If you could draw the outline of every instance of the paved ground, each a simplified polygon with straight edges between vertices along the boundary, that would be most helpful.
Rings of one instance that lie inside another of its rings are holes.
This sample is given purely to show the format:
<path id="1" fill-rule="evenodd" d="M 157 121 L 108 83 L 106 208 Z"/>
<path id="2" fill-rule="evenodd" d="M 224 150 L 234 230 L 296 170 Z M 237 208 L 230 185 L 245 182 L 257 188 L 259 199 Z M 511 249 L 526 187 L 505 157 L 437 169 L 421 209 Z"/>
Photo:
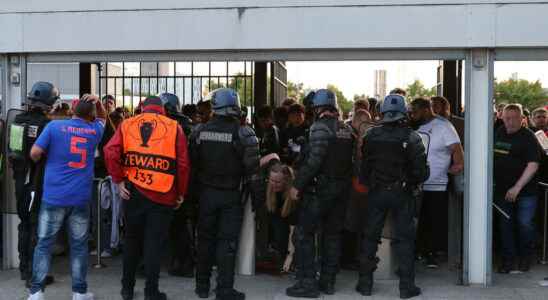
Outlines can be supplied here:
<path id="1" fill-rule="evenodd" d="M 495 275 L 493 287 L 488 288 L 456 286 L 453 274 L 446 270 L 429 270 L 419 267 L 417 277 L 417 284 L 423 288 L 424 295 L 414 299 L 457 299 L 461 300 L 478 299 L 527 299 L 544 300 L 548 299 L 548 287 L 544 288 L 537 285 L 538 280 L 548 275 L 548 266 L 536 265 L 530 273 L 511 275 Z M 237 278 L 237 287 L 247 293 L 247 299 L 290 299 L 284 295 L 284 289 L 292 283 L 292 279 L 287 277 L 276 277 L 268 275 L 259 275 L 255 276 L 242 276 Z M 121 269 L 119 259 L 106 260 L 108 267 L 100 270 L 90 269 L 89 278 L 90 291 L 96 294 L 96 300 L 120 300 L 119 292 L 120 286 L 119 282 Z M 337 285 L 338 294 L 322 299 L 342 299 L 346 300 L 361 299 L 398 299 L 397 281 L 376 281 L 374 290 L 375 296 L 367 298 L 359 296 L 353 289 L 356 281 L 356 272 L 344 271 L 339 277 Z M 47 300 L 71 300 L 70 276 L 68 272 L 67 259 L 56 259 L 54 266 L 57 282 L 46 291 Z M 0 300 L 15 300 L 26 299 L 27 293 L 16 270 L 0 271 Z M 169 277 L 165 272 L 161 274 L 161 288 L 167 293 L 170 300 L 189 299 L 196 299 L 193 293 L 193 280 Z M 143 279 L 137 282 L 136 300 L 142 300 Z"/>

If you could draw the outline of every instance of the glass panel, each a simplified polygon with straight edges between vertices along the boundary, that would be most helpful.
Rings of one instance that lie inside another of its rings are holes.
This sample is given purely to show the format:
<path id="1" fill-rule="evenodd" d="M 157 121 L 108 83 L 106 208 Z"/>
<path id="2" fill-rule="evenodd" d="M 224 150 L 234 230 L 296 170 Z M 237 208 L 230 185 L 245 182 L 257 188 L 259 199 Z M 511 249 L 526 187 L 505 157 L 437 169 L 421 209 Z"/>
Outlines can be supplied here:
<path id="1" fill-rule="evenodd" d="M 192 103 L 195 103 L 202 99 L 202 79 L 200 78 L 194 78 L 192 82 Z"/>
<path id="2" fill-rule="evenodd" d="M 158 94 L 167 92 L 167 78 L 159 78 L 159 89 Z"/>
<path id="3" fill-rule="evenodd" d="M 219 88 L 222 88 L 227 87 L 227 82 L 226 77 L 220 77 L 222 78 L 218 78 L 217 77 L 218 81 Z"/>
<path id="4" fill-rule="evenodd" d="M 179 96 L 181 102 L 184 103 L 185 101 L 185 99 L 190 99 L 190 97 L 186 97 L 186 91 L 184 85 L 184 78 L 176 78 L 175 85 L 174 89 L 175 88 L 174 92 Z"/>
<path id="5" fill-rule="evenodd" d="M 251 75 L 252 73 L 252 62 L 246 62 L 245 65 L 246 63 L 246 67 L 245 74 L 247 75 Z"/>
<path id="6" fill-rule="evenodd" d="M 157 78 L 150 78 L 150 89 L 149 96 L 156 95 L 159 93 L 158 90 L 158 83 Z"/>
<path id="7" fill-rule="evenodd" d="M 149 88 L 150 82 L 149 78 L 142 78 L 141 81 L 141 95 L 140 93 L 141 98 L 144 98 L 149 95 Z"/>
<path id="8" fill-rule="evenodd" d="M 211 62 L 211 76 L 226 76 L 227 74 L 227 69 L 226 71 L 227 66 L 227 62 Z"/>
<path id="9" fill-rule="evenodd" d="M 145 62 L 141 63 L 141 75 L 144 76 L 157 76 L 157 72 L 158 64 L 157 62 Z"/>
<path id="10" fill-rule="evenodd" d="M 191 97 L 192 91 L 192 82 L 190 78 L 185 78 L 183 79 L 184 85 L 184 89 L 185 103 L 194 103 Z"/>
<path id="11" fill-rule="evenodd" d="M 102 78 L 100 82 L 101 86 L 100 96 L 104 96 L 106 93 L 106 78 Z"/>
<path id="12" fill-rule="evenodd" d="M 122 78 L 118 78 L 116 79 L 115 92 L 115 97 L 117 102 L 117 106 L 123 106 L 122 89 L 123 91 Z"/>
<path id="13" fill-rule="evenodd" d="M 229 62 L 229 75 L 236 75 L 243 74 L 244 72 L 244 66 L 245 62 Z"/>
<path id="14" fill-rule="evenodd" d="M 174 76 L 174 63 L 172 62 L 160 62 L 159 65 L 159 76 Z"/>
<path id="15" fill-rule="evenodd" d="M 139 94 L 140 88 L 140 83 L 138 79 L 133 79 L 132 86 L 131 101 L 133 105 L 133 109 L 134 109 L 138 106 L 140 98 L 140 92 Z"/>
<path id="16" fill-rule="evenodd" d="M 102 62 L 104 63 L 100 63 L 101 70 L 100 75 L 101 76 L 103 77 L 106 76 L 106 63 Z"/>
<path id="17" fill-rule="evenodd" d="M 179 76 L 190 76 L 192 73 L 192 67 L 190 62 L 176 62 L 176 75 Z"/>
<path id="18" fill-rule="evenodd" d="M 108 63 L 108 76 L 122 76 L 122 63 L 120 62 L 116 62 L 118 63 Z"/>
<path id="19" fill-rule="evenodd" d="M 125 62 L 124 65 L 124 76 L 139 76 L 140 68 L 140 64 L 137 62 Z"/>
<path id="20" fill-rule="evenodd" d="M 124 81 L 124 86 L 123 95 L 126 96 L 130 96 L 132 93 L 132 79 L 130 78 L 125 78 Z"/>
<path id="21" fill-rule="evenodd" d="M 116 94 L 114 88 L 115 80 L 114 78 L 108 78 L 107 83 L 107 94 L 112 95 Z"/>
<path id="22" fill-rule="evenodd" d="M 198 76 L 208 76 L 209 74 L 209 62 L 194 62 L 193 74 L 191 75 Z"/>
<path id="23" fill-rule="evenodd" d="M 178 94 L 175 91 L 175 83 L 174 78 L 166 78 L 167 84 L 167 92 L 175 94 Z"/>

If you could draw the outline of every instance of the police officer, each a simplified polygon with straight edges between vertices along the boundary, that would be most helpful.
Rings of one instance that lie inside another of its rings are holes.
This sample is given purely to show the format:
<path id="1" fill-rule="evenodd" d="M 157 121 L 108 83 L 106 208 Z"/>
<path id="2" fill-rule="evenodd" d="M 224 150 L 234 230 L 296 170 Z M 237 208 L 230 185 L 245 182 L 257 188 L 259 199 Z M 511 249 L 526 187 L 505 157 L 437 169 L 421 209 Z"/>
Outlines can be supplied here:
<path id="1" fill-rule="evenodd" d="M 163 93 L 159 95 L 159 97 L 163 103 L 165 111 L 167 116 L 172 119 L 177 121 L 182 128 L 186 136 L 190 136 L 193 127 L 193 123 L 191 119 L 185 115 L 181 113 L 180 105 L 180 101 L 178 97 L 174 94 L 170 93 Z"/>
<path id="2" fill-rule="evenodd" d="M 10 145 L 8 157 L 13 170 L 16 192 L 17 210 L 20 221 L 18 228 L 19 269 L 22 280 L 26 280 L 26 285 L 30 287 L 30 278 L 32 274 L 32 259 L 34 247 L 36 243 L 36 233 L 38 221 L 38 215 L 42 193 L 42 187 L 44 171 L 43 161 L 35 163 L 30 160 L 30 149 L 46 125 L 49 121 L 47 114 L 59 97 L 59 90 L 49 82 L 35 82 L 27 98 L 26 111 L 16 116 L 10 127 L 12 137 L 18 127 L 22 132 L 20 146 Z M 53 276 L 46 276 L 45 285 L 53 282 Z"/>
<path id="3" fill-rule="evenodd" d="M 188 193 L 182 205 L 175 211 L 173 220 L 170 227 L 170 254 L 171 260 L 168 272 L 171 276 L 177 276 L 189 278 L 194 278 L 194 222 L 196 211 L 196 202 L 192 196 L 192 184 L 190 184 Z M 167 93 L 163 93 L 158 96 L 163 102 L 165 112 L 168 117 L 178 122 L 186 136 L 190 135 L 193 127 L 192 120 L 180 112 L 180 103 L 179 99 L 175 94 Z"/>
<path id="4" fill-rule="evenodd" d="M 303 197 L 300 209 L 295 235 L 297 274 L 297 283 L 286 290 L 287 296 L 298 297 L 318 298 L 320 291 L 332 295 L 336 291 L 334 287 L 341 249 L 341 232 L 343 227 L 345 210 L 351 183 L 351 176 L 353 164 L 353 148 L 354 140 L 351 128 L 339 119 L 336 96 L 331 90 L 321 89 L 313 94 L 311 106 L 314 112 L 315 120 L 311 126 L 303 161 L 299 167 L 293 186 L 290 191 L 290 197 L 295 200 Z M 316 272 L 314 264 L 314 236 L 319 227 L 323 227 L 322 255 L 320 279 L 319 284 L 316 279 Z"/>
<path id="5" fill-rule="evenodd" d="M 259 171 L 259 158 L 258 140 L 253 130 L 246 126 L 241 126 L 239 120 L 241 112 L 238 94 L 233 89 L 222 88 L 212 91 L 207 97 L 211 102 L 214 113 L 213 118 L 206 123 L 198 125 L 192 134 L 190 148 L 194 174 L 200 186 L 198 229 L 198 243 L 196 285 L 195 293 L 201 298 L 207 298 L 210 290 L 210 279 L 212 263 L 216 260 L 218 271 L 216 293 L 216 299 L 246 299 L 244 294 L 233 289 L 234 279 L 235 260 L 243 216 L 243 210 L 242 199 L 246 199 L 246 193 L 241 190 L 242 181 L 247 183 L 248 188 L 255 201 L 262 201 L 259 192 L 260 188 Z"/>
<path id="6" fill-rule="evenodd" d="M 420 136 L 409 127 L 406 122 L 406 106 L 404 96 L 393 94 L 386 97 L 380 107 L 381 119 L 379 126 L 371 128 L 365 135 L 362 149 L 363 157 L 361 171 L 361 181 L 369 187 L 368 204 L 366 215 L 366 223 L 362 242 L 360 263 L 359 280 L 356 290 L 365 297 L 372 294 L 373 274 L 379 260 L 376 256 L 378 246 L 387 213 L 391 211 L 395 226 L 396 252 L 400 263 L 399 267 L 400 285 L 400 298 L 405 299 L 420 295 L 421 291 L 415 284 L 414 256 L 415 246 L 415 225 L 413 220 L 415 213 L 415 200 L 413 196 L 414 192 L 429 176 L 429 170 L 427 164 L 425 149 Z"/>

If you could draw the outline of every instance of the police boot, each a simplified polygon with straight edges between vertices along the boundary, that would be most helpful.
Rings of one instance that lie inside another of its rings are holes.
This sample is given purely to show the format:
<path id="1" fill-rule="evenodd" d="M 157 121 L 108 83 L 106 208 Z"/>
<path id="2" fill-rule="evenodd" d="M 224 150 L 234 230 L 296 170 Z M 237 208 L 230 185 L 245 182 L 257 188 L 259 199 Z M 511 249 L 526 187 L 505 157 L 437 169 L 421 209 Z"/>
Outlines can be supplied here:
<path id="1" fill-rule="evenodd" d="M 226 255 L 224 258 L 217 262 L 218 267 L 218 271 L 216 293 L 216 300 L 245 300 L 245 294 L 236 290 L 233 288 L 234 284 L 235 257 L 235 247 L 231 247 L 230 254 Z"/>
<path id="2" fill-rule="evenodd" d="M 319 286 L 319 290 L 323 293 L 327 295 L 331 295 L 335 294 L 335 278 L 332 276 L 320 276 Z"/>
<path id="3" fill-rule="evenodd" d="M 308 278 L 297 282 L 295 285 L 287 289 L 286 290 L 286 295 L 290 297 L 307 298 L 318 298 L 320 294 L 317 280 L 312 278 Z"/>
<path id="4" fill-rule="evenodd" d="M 403 299 L 407 299 L 418 296 L 421 294 L 421 289 L 415 285 L 415 283 L 414 276 L 407 276 L 403 277 L 403 275 L 400 279 L 399 290 L 400 288 L 400 298 Z"/>
<path id="5" fill-rule="evenodd" d="M 377 268 L 377 263 L 380 261 L 378 257 L 374 257 L 372 258 L 368 258 L 361 263 L 360 267 L 359 276 L 359 280 L 355 290 L 364 296 L 369 296 L 372 294 L 373 278 L 373 273 Z"/>
<path id="6" fill-rule="evenodd" d="M 234 289 L 225 289 L 217 291 L 216 296 L 216 300 L 244 300 L 245 298 L 245 294 Z"/>
<path id="7" fill-rule="evenodd" d="M 363 296 L 371 296 L 372 294 L 373 278 L 372 274 L 364 275 L 360 274 L 359 280 L 355 290 Z"/>
<path id="8" fill-rule="evenodd" d="M 205 283 L 203 282 L 199 282 L 197 279 L 196 282 L 195 292 L 198 297 L 204 299 L 209 297 L 210 287 L 210 286 L 209 282 Z"/>

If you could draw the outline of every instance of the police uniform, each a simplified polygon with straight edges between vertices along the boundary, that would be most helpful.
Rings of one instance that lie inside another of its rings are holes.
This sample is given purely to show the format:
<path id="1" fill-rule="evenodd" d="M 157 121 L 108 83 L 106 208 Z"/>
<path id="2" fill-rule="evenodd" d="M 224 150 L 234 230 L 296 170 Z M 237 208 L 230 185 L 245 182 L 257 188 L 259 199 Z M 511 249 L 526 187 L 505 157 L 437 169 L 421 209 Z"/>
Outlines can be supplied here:
<path id="1" fill-rule="evenodd" d="M 194 278 L 194 243 L 194 233 L 196 213 L 196 202 L 191 183 L 189 190 L 181 207 L 175 211 L 169 234 L 170 246 L 170 257 L 171 261 L 168 273 L 173 276 L 178 276 L 190 278 Z M 163 93 L 158 97 L 163 101 L 164 108 L 168 117 L 176 121 L 182 129 L 186 137 L 190 137 L 193 127 L 193 123 L 190 118 L 180 113 L 180 103 L 179 99 L 176 95 L 169 93 Z"/>
<path id="2" fill-rule="evenodd" d="M 193 175 L 199 183 L 198 245 L 197 258 L 196 292 L 200 298 L 208 298 L 212 263 L 216 262 L 218 270 L 216 293 L 217 299 L 244 299 L 245 295 L 233 289 L 235 262 L 239 238 L 243 217 L 243 209 L 242 200 L 248 197 L 242 193 L 241 185 L 243 180 L 249 183 L 248 187 L 255 199 L 259 199 L 257 192 L 258 186 L 259 158 L 258 140 L 252 128 L 240 125 L 238 117 L 239 113 L 239 102 L 237 94 L 232 89 L 219 89 L 212 92 L 208 97 L 212 102 L 215 113 L 214 117 L 207 123 L 197 126 L 192 134 L 190 148 L 193 167 Z"/>
<path id="3" fill-rule="evenodd" d="M 354 139 L 351 128 L 336 117 L 330 115 L 324 116 L 320 115 L 311 126 L 307 144 L 305 148 L 304 158 L 301 163 L 294 182 L 294 187 L 303 195 L 294 236 L 295 240 L 298 283 L 286 290 L 287 296 L 298 297 L 318 297 L 320 290 L 327 294 L 333 294 L 336 274 L 338 270 L 339 258 L 341 251 L 341 234 L 343 227 L 347 201 L 351 184 L 351 177 L 353 165 L 353 149 Z M 336 96 L 329 90 L 318 90 L 312 102 L 315 109 L 324 107 L 336 111 Z M 319 287 L 316 280 L 315 258 L 314 236 L 320 227 L 323 229 L 321 246 L 322 260 Z M 325 102 L 325 97 L 331 97 L 332 102 Z"/>
<path id="4" fill-rule="evenodd" d="M 369 187 L 368 202 L 366 213 L 366 223 L 363 234 L 360 263 L 360 279 L 356 289 L 363 295 L 371 295 L 373 279 L 373 274 L 379 260 L 376 255 L 387 212 L 391 211 L 394 221 L 395 231 L 395 246 L 399 262 L 400 290 L 400 298 L 409 298 L 420 294 L 420 289 L 415 286 L 414 278 L 415 242 L 415 225 L 413 219 L 415 215 L 415 200 L 412 195 L 414 190 L 428 178 L 429 173 L 426 158 L 425 149 L 420 136 L 404 123 L 406 110 L 404 97 L 397 95 L 388 95 L 381 106 L 383 117 L 381 125 L 369 129 L 365 135 L 362 149 L 363 157 L 361 171 L 361 181 Z"/>
<path id="5" fill-rule="evenodd" d="M 16 192 L 17 210 L 20 221 L 18 228 L 18 247 L 20 263 L 21 280 L 27 280 L 26 285 L 29 286 L 32 273 L 32 257 L 37 235 L 38 215 L 42 193 L 42 188 L 44 173 L 44 162 L 35 163 L 30 160 L 30 150 L 39 135 L 49 121 L 45 111 L 50 109 L 59 97 L 59 90 L 49 82 L 36 82 L 32 87 L 27 98 L 27 111 L 16 116 L 12 124 L 9 124 L 10 136 L 10 143 L 8 149 L 8 155 L 13 171 Z M 16 130 L 21 131 L 18 135 L 22 140 L 12 144 L 11 140 Z M 54 277 L 47 276 L 45 284 L 50 284 Z"/>

